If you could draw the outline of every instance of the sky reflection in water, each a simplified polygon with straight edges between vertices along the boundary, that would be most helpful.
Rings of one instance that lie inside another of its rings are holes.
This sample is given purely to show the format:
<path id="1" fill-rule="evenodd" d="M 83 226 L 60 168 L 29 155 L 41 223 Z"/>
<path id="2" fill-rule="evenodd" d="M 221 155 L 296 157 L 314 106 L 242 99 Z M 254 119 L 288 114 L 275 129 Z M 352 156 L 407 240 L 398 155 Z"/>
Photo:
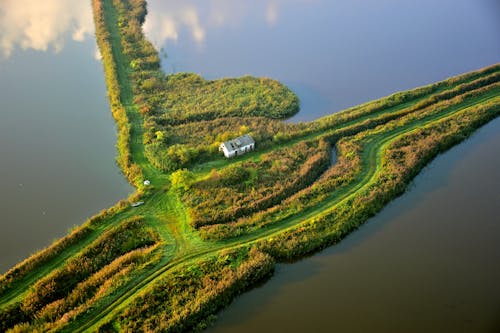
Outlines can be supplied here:
<path id="1" fill-rule="evenodd" d="M 11 56 L 16 49 L 44 51 L 51 50 L 57 53 L 63 49 L 67 34 L 70 33 L 73 41 L 82 42 L 94 33 L 94 26 L 91 8 L 88 1 L 48 0 L 43 1 L 33 0 L 1 0 L 0 5 L 0 57 L 7 58 Z"/>
<path id="2" fill-rule="evenodd" d="M 222 0 L 196 1 L 183 1 L 182 3 L 173 1 L 154 1 L 148 1 L 148 7 L 150 11 L 144 28 L 149 37 L 156 45 L 161 47 L 168 41 L 178 42 L 180 30 L 186 29 L 192 40 L 196 42 L 199 46 L 203 45 L 208 30 L 215 28 L 224 28 L 240 26 L 247 18 L 254 16 L 271 28 L 278 23 L 281 8 L 285 3 L 279 0 L 257 1 L 252 2 L 244 1 Z M 316 3 L 319 1 L 309 0 L 289 0 L 286 5 L 292 5 L 312 3 Z"/>

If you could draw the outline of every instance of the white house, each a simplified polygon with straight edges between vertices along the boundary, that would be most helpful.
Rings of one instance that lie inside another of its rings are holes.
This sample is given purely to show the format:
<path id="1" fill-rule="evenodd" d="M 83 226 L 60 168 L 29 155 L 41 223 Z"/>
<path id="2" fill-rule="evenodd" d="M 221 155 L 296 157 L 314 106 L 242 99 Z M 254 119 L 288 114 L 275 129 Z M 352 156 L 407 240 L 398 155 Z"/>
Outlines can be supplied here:
<path id="1" fill-rule="evenodd" d="M 222 143 L 219 147 L 219 151 L 223 151 L 226 158 L 234 157 L 240 155 L 244 154 L 255 149 L 255 141 L 250 135 L 246 134 L 237 138 Z"/>

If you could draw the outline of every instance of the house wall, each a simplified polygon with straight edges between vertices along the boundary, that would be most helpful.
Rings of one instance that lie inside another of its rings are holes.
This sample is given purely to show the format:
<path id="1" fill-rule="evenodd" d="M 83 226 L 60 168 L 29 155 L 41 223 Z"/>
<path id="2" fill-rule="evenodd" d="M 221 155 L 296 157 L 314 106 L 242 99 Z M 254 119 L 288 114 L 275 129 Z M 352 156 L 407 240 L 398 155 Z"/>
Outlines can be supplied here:
<path id="1" fill-rule="evenodd" d="M 230 158 L 236 156 L 236 155 L 239 156 L 251 151 L 254 150 L 254 144 L 249 144 L 251 145 L 244 146 L 235 151 L 230 151 L 224 146 L 223 145 L 222 149 L 226 158 Z M 236 153 L 237 151 L 237 155 Z"/>

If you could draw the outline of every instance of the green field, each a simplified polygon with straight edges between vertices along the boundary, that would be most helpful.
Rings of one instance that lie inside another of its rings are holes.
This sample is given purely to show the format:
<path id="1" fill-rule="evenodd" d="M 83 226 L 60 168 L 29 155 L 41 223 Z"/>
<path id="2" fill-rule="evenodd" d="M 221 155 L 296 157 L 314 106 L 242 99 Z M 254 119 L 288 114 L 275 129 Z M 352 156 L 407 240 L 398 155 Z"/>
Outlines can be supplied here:
<path id="1" fill-rule="evenodd" d="M 144 0 L 93 0 L 97 39 L 102 55 L 112 113 L 118 125 L 118 162 L 124 174 L 137 189 L 137 193 L 91 219 L 64 238 L 19 264 L 0 277 L 0 331 L 161 331 L 174 332 L 200 330 L 208 325 L 216 313 L 236 296 L 272 274 L 275 262 L 296 259 L 338 242 L 382 209 L 389 201 L 402 194 L 419 171 L 436 156 L 465 139 L 481 126 L 500 115 L 500 65 L 495 65 L 430 85 L 394 94 L 308 123 L 288 124 L 281 120 L 297 112 L 298 99 L 288 88 L 273 80 L 248 77 L 208 81 L 194 74 L 165 75 L 160 69 L 158 53 L 144 37 L 141 27 L 146 12 Z M 250 132 L 257 140 L 257 150 L 238 158 L 227 160 L 216 151 L 220 140 Z M 129 204 L 143 200 L 143 205 L 134 208 Z M 330 156 L 335 152 L 337 160 L 331 165 Z M 144 179 L 151 180 L 151 186 L 143 186 Z"/>

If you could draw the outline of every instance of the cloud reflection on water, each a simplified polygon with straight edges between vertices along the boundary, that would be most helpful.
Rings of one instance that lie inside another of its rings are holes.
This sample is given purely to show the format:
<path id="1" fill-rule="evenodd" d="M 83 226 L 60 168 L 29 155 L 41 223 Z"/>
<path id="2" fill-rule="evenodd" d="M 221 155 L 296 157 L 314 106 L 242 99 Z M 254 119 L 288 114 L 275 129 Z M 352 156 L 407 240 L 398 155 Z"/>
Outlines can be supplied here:
<path id="1" fill-rule="evenodd" d="M 241 23 L 245 18 L 251 14 L 259 13 L 265 23 L 271 27 L 277 24 L 279 20 L 279 15 L 281 7 L 284 2 L 280 0 L 258 0 L 252 3 L 245 1 L 223 0 L 186 0 L 181 2 L 160 0 L 148 0 L 148 14 L 144 29 L 149 39 L 158 47 L 163 47 L 168 41 L 177 42 L 181 31 L 186 30 L 192 39 L 200 46 L 205 42 L 209 28 L 227 26 L 235 26 Z M 313 2 L 316 0 L 293 0 L 296 2 Z"/>
<path id="2" fill-rule="evenodd" d="M 183 25 L 188 27 L 192 37 L 196 42 L 201 43 L 205 40 L 205 29 L 201 26 L 197 10 L 189 5 L 180 7 L 172 5 L 171 3 L 165 2 L 168 10 L 162 11 L 153 11 L 148 13 L 148 16 L 143 29 L 148 33 L 153 40 L 154 43 L 163 43 L 168 40 L 177 41 L 179 36 L 179 26 Z"/>
<path id="3" fill-rule="evenodd" d="M 57 53 L 62 50 L 69 32 L 72 40 L 81 42 L 94 33 L 94 25 L 90 1 L 47 0 L 43 1 L 33 0 L 0 0 L 0 56 L 9 57 L 17 47 L 23 50 L 31 49 L 39 51 L 46 51 L 50 49 Z"/>

